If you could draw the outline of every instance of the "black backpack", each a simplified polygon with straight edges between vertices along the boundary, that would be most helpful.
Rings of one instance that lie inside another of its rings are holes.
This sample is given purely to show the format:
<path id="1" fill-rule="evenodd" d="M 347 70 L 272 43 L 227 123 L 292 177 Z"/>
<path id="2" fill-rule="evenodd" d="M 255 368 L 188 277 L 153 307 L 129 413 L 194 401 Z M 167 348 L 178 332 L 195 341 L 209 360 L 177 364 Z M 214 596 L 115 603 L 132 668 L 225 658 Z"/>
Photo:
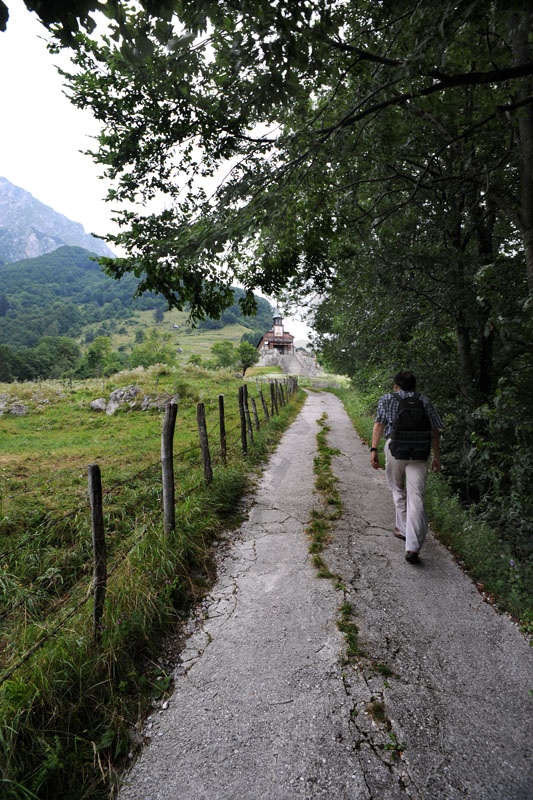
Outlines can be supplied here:
<path id="1" fill-rule="evenodd" d="M 401 397 L 397 394 L 392 395 L 398 402 L 397 414 L 394 421 L 391 435 L 390 452 L 396 459 L 405 460 L 425 461 L 429 457 L 432 437 L 431 425 L 425 407 L 417 393 L 411 396 Z"/>

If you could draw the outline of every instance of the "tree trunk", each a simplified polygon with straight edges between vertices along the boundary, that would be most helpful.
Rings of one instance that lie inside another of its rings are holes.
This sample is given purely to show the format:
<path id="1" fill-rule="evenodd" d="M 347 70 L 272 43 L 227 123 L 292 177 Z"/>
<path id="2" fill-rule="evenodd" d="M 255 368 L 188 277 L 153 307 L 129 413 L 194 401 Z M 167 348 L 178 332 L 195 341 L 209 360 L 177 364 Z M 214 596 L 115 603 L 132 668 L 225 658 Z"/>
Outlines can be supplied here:
<path id="1" fill-rule="evenodd" d="M 470 332 L 464 316 L 463 312 L 459 311 L 456 315 L 456 323 L 457 343 L 459 358 L 461 382 L 461 392 L 463 396 L 470 404 L 473 400 L 474 392 L 475 376 L 472 356 L 472 352 Z"/>
<path id="2" fill-rule="evenodd" d="M 482 295 L 477 305 L 477 389 L 480 396 L 484 401 L 492 398 L 494 375 L 494 363 L 493 356 L 495 329 L 491 319 L 493 309 L 491 299 Z M 487 202 L 486 208 L 479 197 L 476 230 L 478 245 L 478 251 L 481 263 L 487 265 L 493 263 L 495 259 L 493 237 L 496 215 L 492 206 Z"/>
<path id="3" fill-rule="evenodd" d="M 514 98 L 516 104 L 521 104 L 516 113 L 519 136 L 519 147 L 518 154 L 520 177 L 520 217 L 521 233 L 524 249 L 529 292 L 533 294 L 533 104 L 531 100 L 533 88 L 533 81 L 529 78 L 523 80 Z M 533 0 L 520 3 L 520 9 L 511 14 L 511 36 L 514 66 L 532 62 L 529 40 L 533 27 Z"/>
<path id="4" fill-rule="evenodd" d="M 469 409 L 473 407 L 474 400 L 475 374 L 474 361 L 472 353 L 472 344 L 468 318 L 468 298 L 470 290 L 465 279 L 465 273 L 463 247 L 463 228 L 462 224 L 464 205 L 464 197 L 458 196 L 454 202 L 450 202 L 450 211 L 447 229 L 447 237 L 451 247 L 451 255 L 450 274 L 451 284 L 456 286 L 456 303 L 454 315 L 456 327 L 457 344 L 459 359 L 461 393 L 467 402 Z"/>

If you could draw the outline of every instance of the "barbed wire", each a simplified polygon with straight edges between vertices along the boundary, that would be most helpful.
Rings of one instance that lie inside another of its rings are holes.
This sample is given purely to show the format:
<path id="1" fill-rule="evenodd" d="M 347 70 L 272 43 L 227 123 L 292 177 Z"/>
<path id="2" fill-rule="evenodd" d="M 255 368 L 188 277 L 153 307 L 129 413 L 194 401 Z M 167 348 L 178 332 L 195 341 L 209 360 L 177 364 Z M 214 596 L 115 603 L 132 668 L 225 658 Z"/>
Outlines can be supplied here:
<path id="1" fill-rule="evenodd" d="M 89 588 L 85 597 L 58 623 L 25 652 L 14 665 L 11 666 L 8 671 L 0 676 L 0 685 L 6 682 L 22 666 L 50 640 L 61 630 L 65 622 L 72 618 L 87 602 L 92 599 L 91 589 Z M 119 567 L 128 559 L 132 552 L 140 543 L 144 539 L 148 532 L 148 528 L 145 527 L 140 535 L 134 540 L 123 554 L 114 560 L 113 564 L 107 571 L 108 577 L 112 577 Z M 184 500 L 192 493 L 201 488 L 204 484 L 203 481 L 188 488 L 187 492 L 177 496 L 176 501 Z M 67 602 L 74 592 L 75 588 L 81 584 L 81 578 L 59 602 L 62 605 Z M 8 613 L 11 612 L 24 603 L 22 600 L 17 606 L 11 608 Z M 3 612 L 0 616 L 1 619 L 6 613 Z"/>
<path id="2" fill-rule="evenodd" d="M 81 472 L 87 465 L 79 465 L 79 466 L 67 469 L 63 469 L 56 473 L 52 476 L 44 478 L 40 481 L 35 482 L 32 476 L 32 486 L 2 494 L 0 489 L 0 501 L 14 500 L 21 496 L 38 493 L 42 493 L 43 487 L 51 486 L 58 483 L 63 476 L 74 475 L 79 476 Z M 152 464 L 135 474 L 123 479 L 119 479 L 115 482 L 117 486 L 122 482 L 126 482 L 152 468 L 159 465 L 159 461 Z M 194 450 L 200 451 L 200 445 L 191 445 L 189 448 L 176 452 L 174 456 L 176 460 Z M 197 426 L 189 428 L 180 427 L 178 431 L 178 435 L 196 435 L 198 431 Z M 211 434 L 218 429 L 219 423 L 218 419 L 211 422 L 211 427 L 207 433 Z M 132 447 L 131 450 L 125 448 L 121 451 L 123 455 L 129 452 L 137 453 L 137 449 Z M 105 465 L 106 460 L 99 459 L 99 463 Z M 235 412 L 229 416 L 236 416 Z M 8 476 L 7 481 L 12 480 Z"/>
<path id="3" fill-rule="evenodd" d="M 89 592 L 86 597 L 82 600 L 63 618 L 49 631 L 39 640 L 26 651 L 15 664 L 10 667 L 8 671 L 0 676 L 0 685 L 9 680 L 15 672 L 29 660 L 33 654 L 39 650 L 64 627 L 64 624 L 76 614 L 92 597 Z"/>
<path id="4" fill-rule="evenodd" d="M 6 673 L 0 675 L 0 686 L 4 683 L 39 650 L 62 629 L 65 623 L 70 619 L 91 599 L 92 595 L 89 587 L 85 598 L 78 602 L 74 608 L 23 654 L 15 664 L 10 667 Z M 135 479 L 145 475 L 155 468 L 159 470 L 161 466 L 160 461 L 149 465 L 133 475 L 116 481 L 102 493 L 108 496 L 121 487 Z M 112 576 L 118 568 L 131 554 L 134 549 L 146 536 L 148 530 L 145 526 L 142 532 L 128 547 L 126 551 L 114 559 L 113 564 L 108 571 L 108 576 Z M 185 500 L 206 484 L 203 480 L 189 487 L 175 498 L 175 503 Z M 36 592 L 27 595 L 9 609 L 0 614 L 0 619 L 4 619 L 27 602 L 30 597 L 40 595 Z M 194 445 L 175 454 L 173 460 L 178 460 L 191 453 L 201 451 L 200 445 Z M 82 580 L 86 580 L 88 575 L 84 574 L 70 589 L 66 595 L 60 601 L 62 605 L 70 599 Z M 28 544 L 28 537 L 9 553 L 0 553 L 0 559 L 6 559 Z M 81 508 L 77 507 L 56 521 L 62 522 L 71 517 L 80 513 Z M 190 467 L 184 467 L 182 472 L 175 473 L 175 477 L 186 474 L 190 476 Z M 236 423 L 232 428 L 226 430 L 226 435 L 240 429 L 240 423 Z M 36 531 L 32 532 L 31 537 L 39 536 L 44 528 L 44 522 Z M 79 474 L 79 468 L 62 471 L 62 475 L 73 473 Z M 212 422 L 211 433 L 217 428 L 217 424 Z M 44 486 L 53 482 L 51 478 L 43 482 Z M 26 494 L 30 490 L 25 490 L 19 494 Z M 84 504 L 83 511 L 88 507 Z M 48 510 L 47 515 L 53 513 Z"/>

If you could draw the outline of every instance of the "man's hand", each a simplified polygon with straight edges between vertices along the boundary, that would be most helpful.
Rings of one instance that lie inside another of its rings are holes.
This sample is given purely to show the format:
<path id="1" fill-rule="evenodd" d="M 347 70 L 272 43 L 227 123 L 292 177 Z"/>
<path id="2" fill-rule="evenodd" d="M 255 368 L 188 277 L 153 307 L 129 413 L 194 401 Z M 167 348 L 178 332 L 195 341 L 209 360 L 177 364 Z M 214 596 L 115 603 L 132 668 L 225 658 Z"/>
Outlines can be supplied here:
<path id="1" fill-rule="evenodd" d="M 379 459 L 377 450 L 378 444 L 383 434 L 384 428 L 385 427 L 384 423 L 375 422 L 373 427 L 371 443 L 371 465 L 375 470 L 379 469 Z"/>
<path id="2" fill-rule="evenodd" d="M 432 434 L 432 443 L 433 455 L 431 469 L 432 472 L 439 472 L 441 468 L 440 449 L 440 433 L 437 429 L 433 429 Z"/>

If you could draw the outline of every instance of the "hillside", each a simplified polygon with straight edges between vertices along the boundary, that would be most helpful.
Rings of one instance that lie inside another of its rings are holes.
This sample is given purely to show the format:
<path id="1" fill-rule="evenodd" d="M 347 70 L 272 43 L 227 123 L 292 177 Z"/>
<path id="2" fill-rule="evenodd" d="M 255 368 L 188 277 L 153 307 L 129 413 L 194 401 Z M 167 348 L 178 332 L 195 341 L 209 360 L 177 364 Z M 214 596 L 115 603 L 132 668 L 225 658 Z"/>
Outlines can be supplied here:
<path id="1" fill-rule="evenodd" d="M 187 310 L 168 312 L 165 299 L 150 292 L 136 297 L 139 280 L 129 272 L 118 281 L 106 274 L 97 262 L 97 256 L 114 256 L 104 242 L 85 233 L 81 225 L 68 219 L 37 200 L 29 193 L 0 177 L 0 381 L 31 380 L 69 375 L 83 378 L 112 373 L 128 366 L 148 365 L 158 360 L 167 363 L 186 363 L 188 358 L 209 359 L 211 347 L 216 340 L 225 339 L 238 346 L 243 336 L 255 343 L 262 333 L 270 329 L 274 310 L 266 300 L 256 297 L 257 314 L 244 317 L 238 302 L 245 292 L 235 287 L 233 305 L 224 311 L 218 319 L 205 319 L 193 330 L 188 323 Z"/>
<path id="2" fill-rule="evenodd" d="M 194 331 L 188 323 L 186 311 L 167 311 L 166 300 L 149 292 L 136 298 L 138 280 L 130 273 L 118 281 L 108 276 L 89 252 L 78 247 L 61 247 L 52 253 L 6 265 L 0 265 L 0 380 L 28 380 L 61 375 L 76 368 L 85 354 L 98 346 L 97 362 L 103 358 L 102 349 L 106 350 L 105 358 L 109 370 L 125 367 L 134 349 L 143 347 L 145 352 L 135 356 L 146 360 L 148 352 L 166 362 L 170 357 L 199 354 L 204 358 L 209 355 L 210 347 L 218 338 L 228 339 L 237 345 L 244 333 L 251 337 L 270 328 L 274 310 L 265 299 L 257 297 L 258 314 L 244 317 L 237 301 L 244 291 L 234 288 L 235 303 L 223 312 L 219 320 L 209 319 L 202 321 Z M 87 364 L 82 377 L 88 377 L 93 373 Z M 88 358 L 96 358 L 94 353 L 89 353 Z"/>
<path id="3" fill-rule="evenodd" d="M 0 264 L 10 263 L 24 259 L 37 257 L 55 250 L 65 245 L 81 247 L 98 255 L 113 256 L 112 252 L 103 241 L 85 232 L 81 224 L 70 220 L 35 198 L 28 192 L 10 183 L 6 178 L 0 177 Z"/>
<path id="4" fill-rule="evenodd" d="M 80 248 L 62 247 L 52 253 L 0 267 L 0 342 L 15 348 L 36 346 L 43 336 L 64 336 L 79 338 L 85 325 L 109 319 L 120 319 L 133 309 L 153 308 L 162 303 L 154 298 L 133 299 L 138 282 L 130 274 L 120 281 L 115 281 L 105 274 L 89 252 Z"/>

